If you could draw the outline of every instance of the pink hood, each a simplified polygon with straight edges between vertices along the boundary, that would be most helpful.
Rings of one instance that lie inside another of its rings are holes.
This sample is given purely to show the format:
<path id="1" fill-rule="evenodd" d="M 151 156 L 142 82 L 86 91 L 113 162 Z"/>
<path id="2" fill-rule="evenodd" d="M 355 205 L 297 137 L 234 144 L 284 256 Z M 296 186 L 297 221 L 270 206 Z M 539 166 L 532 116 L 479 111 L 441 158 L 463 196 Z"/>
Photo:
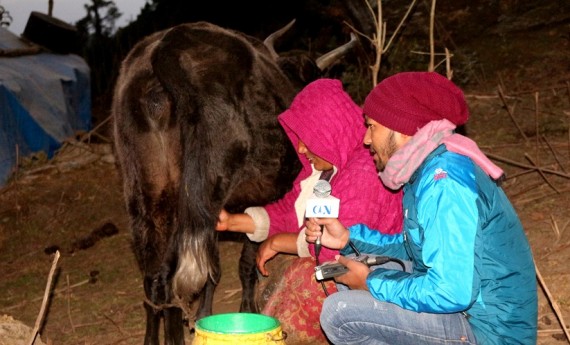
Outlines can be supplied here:
<path id="1" fill-rule="evenodd" d="M 401 192 L 391 192 L 382 185 L 369 152 L 362 142 L 366 130 L 361 108 L 353 102 L 351 98 L 344 90 L 341 81 L 332 79 L 319 79 L 306 86 L 294 99 L 289 109 L 282 113 L 278 118 L 295 148 L 301 139 L 310 151 L 331 163 L 337 168 L 337 172 L 331 181 L 332 195 L 340 199 L 339 221 L 347 227 L 358 223 L 362 223 L 386 233 L 399 233 L 402 227 Z M 312 169 L 310 164 L 304 155 L 299 155 L 303 168 L 294 182 L 293 189 L 280 200 L 265 207 L 270 219 L 269 236 L 283 232 L 299 232 L 294 204 L 300 193 L 300 182 L 310 176 Z M 338 251 L 325 248 L 321 251 L 320 262 L 333 260 Z M 314 246 L 309 245 L 310 252 L 314 256 Z"/>

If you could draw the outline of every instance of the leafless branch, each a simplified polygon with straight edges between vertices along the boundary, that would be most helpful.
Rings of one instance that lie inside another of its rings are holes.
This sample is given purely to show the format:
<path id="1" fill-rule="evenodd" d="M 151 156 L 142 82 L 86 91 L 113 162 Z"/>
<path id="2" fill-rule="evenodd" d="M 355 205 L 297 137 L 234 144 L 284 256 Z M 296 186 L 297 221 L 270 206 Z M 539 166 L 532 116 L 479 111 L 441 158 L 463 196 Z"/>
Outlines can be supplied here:
<path id="1" fill-rule="evenodd" d="M 429 30 L 430 34 L 429 33 L 430 51 L 430 59 L 428 67 L 428 71 L 432 72 L 435 71 L 434 61 L 435 57 L 434 56 L 435 52 L 434 43 L 434 28 L 435 8 L 436 0 L 432 0 L 432 3 L 430 13 L 430 26 Z"/>
<path id="2" fill-rule="evenodd" d="M 373 46 L 375 47 L 376 55 L 374 64 L 370 67 L 372 71 L 372 80 L 373 88 L 378 82 L 378 75 L 380 70 L 382 59 L 382 54 L 386 52 L 397 35 L 403 26 L 416 3 L 417 0 L 412 0 L 412 1 L 405 14 L 402 18 L 400 22 L 387 43 L 386 42 L 386 24 L 383 20 L 382 15 L 382 0 L 377 0 L 377 13 L 376 15 L 367 0 L 365 1 L 373 17 L 376 24 L 376 32 L 373 37 L 369 39 Z"/>
<path id="3" fill-rule="evenodd" d="M 31 337 L 28 344 L 33 345 L 37 336 L 39 329 L 45 315 L 46 308 L 50 293 L 51 289 L 52 281 L 57 265 L 60 255 L 59 251 L 56 251 L 49 274 L 41 307 L 33 329 Z"/>
<path id="4" fill-rule="evenodd" d="M 529 141 L 527 137 L 524 133 L 515 119 L 513 114 L 514 110 L 514 105 L 512 110 L 511 108 L 510 108 L 506 101 L 503 90 L 500 84 L 498 86 L 498 92 L 501 99 L 511 119 L 525 140 L 525 141 Z"/>
<path id="5" fill-rule="evenodd" d="M 549 180 L 543 172 L 541 168 L 538 167 L 530 156 L 526 153 L 525 152 L 525 156 L 536 168 L 536 169 L 547 184 L 559 194 L 560 194 L 560 192 Z"/>
<path id="6" fill-rule="evenodd" d="M 568 341 L 570 342 L 570 334 L 569 334 L 567 329 L 566 329 L 564 320 L 560 309 L 557 303 L 550 292 L 538 268 L 535 263 L 535 267 L 536 275 L 555 313 L 561 326 L 561 327 L 565 334 Z"/>
<path id="7" fill-rule="evenodd" d="M 545 136 L 542 136 L 543 141 L 545 142 L 552 153 L 555 159 L 562 171 L 567 172 L 564 167 L 557 154 L 557 153 Z"/>
<path id="8" fill-rule="evenodd" d="M 493 159 L 519 167 L 534 170 L 539 169 L 543 172 L 551 174 L 556 175 L 570 179 L 570 175 L 559 171 L 554 170 L 541 167 L 540 168 L 535 166 L 517 162 L 494 154 L 489 153 L 485 153 L 486 156 L 492 159 Z"/>
<path id="9" fill-rule="evenodd" d="M 539 142 L 540 137 L 539 128 L 539 93 L 535 92 L 534 96 L 535 104 L 535 130 L 536 142 L 535 149 L 536 165 L 540 164 L 538 160 L 540 156 L 539 155 L 539 148 L 540 140 Z"/>

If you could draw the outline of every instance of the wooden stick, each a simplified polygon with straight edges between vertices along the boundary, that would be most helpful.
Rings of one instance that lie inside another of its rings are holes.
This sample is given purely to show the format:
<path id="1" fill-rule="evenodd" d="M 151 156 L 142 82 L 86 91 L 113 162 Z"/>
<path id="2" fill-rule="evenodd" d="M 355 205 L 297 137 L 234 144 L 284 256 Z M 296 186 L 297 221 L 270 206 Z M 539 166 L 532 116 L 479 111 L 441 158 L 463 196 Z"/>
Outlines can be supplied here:
<path id="1" fill-rule="evenodd" d="M 519 95 L 532 94 L 538 91 L 539 92 L 545 91 L 544 92 L 551 90 L 556 90 L 563 89 L 567 86 L 563 85 L 558 85 L 560 86 L 554 86 L 546 88 L 547 87 L 541 88 L 537 88 L 530 90 L 526 90 L 515 92 L 511 92 L 511 95 Z"/>
<path id="2" fill-rule="evenodd" d="M 535 104 L 535 133 L 536 139 L 535 152 L 535 156 L 537 160 L 535 166 L 541 164 L 538 160 L 540 158 L 539 153 L 539 148 L 540 140 L 539 142 L 540 137 L 539 130 L 539 114 L 538 107 L 539 97 L 539 93 L 535 92 L 534 96 Z"/>
<path id="3" fill-rule="evenodd" d="M 32 335 L 28 344 L 33 345 L 37 336 L 39 329 L 45 315 L 45 312 L 50 293 L 53 276 L 59 259 L 60 255 L 59 251 L 56 251 L 54 258 L 48 278 L 42 303 L 40 311 L 36 320 L 35 325 L 32 332 Z"/>
<path id="4" fill-rule="evenodd" d="M 468 99 L 482 99 L 480 100 L 492 99 L 501 98 L 501 96 L 500 95 L 496 95 L 478 94 L 465 94 L 465 97 Z M 506 99 L 517 99 L 517 97 L 504 95 L 503 97 Z"/>
<path id="5" fill-rule="evenodd" d="M 551 220 L 551 227 L 554 232 L 556 236 L 556 242 L 558 242 L 560 240 L 561 234 L 560 230 L 556 221 L 554 218 L 555 217 L 551 214 L 550 216 Z"/>
<path id="6" fill-rule="evenodd" d="M 445 48 L 446 60 L 446 74 L 448 79 L 451 80 L 453 76 L 453 72 L 451 68 L 451 59 L 452 55 L 447 48 Z"/>
<path id="7" fill-rule="evenodd" d="M 435 69 L 434 64 L 435 58 L 434 54 L 435 50 L 434 45 L 434 26 L 435 8 L 436 0 L 432 0 L 431 8 L 430 13 L 430 20 L 429 35 L 430 57 L 428 68 L 428 72 L 433 72 Z"/>
<path id="8" fill-rule="evenodd" d="M 531 173 L 536 171 L 536 169 L 529 169 L 519 172 L 520 173 L 510 174 L 507 178 L 506 176 L 506 180 L 509 180 L 526 174 Z"/>
<path id="9" fill-rule="evenodd" d="M 87 279 L 82 281 L 66 287 L 59 289 L 57 289 L 53 291 L 53 295 L 56 295 L 63 292 L 69 291 L 73 288 L 83 285 L 88 284 L 91 280 L 89 279 Z M 42 299 L 42 297 L 38 297 L 36 298 L 35 298 L 31 301 L 36 301 Z"/>
<path id="10" fill-rule="evenodd" d="M 506 108 L 509 115 L 517 128 L 525 140 L 526 141 L 528 141 L 528 138 L 524 133 L 515 119 L 513 113 L 513 111 L 509 106 L 506 101 L 501 85 L 499 83 L 498 88 L 498 92 L 501 99 Z"/>
<path id="11" fill-rule="evenodd" d="M 514 194 L 509 194 L 509 198 L 510 198 L 513 200 L 515 200 L 520 196 L 534 189 L 543 185 L 543 183 L 544 182 L 540 181 L 539 182 L 529 186 L 522 190 Z"/>
<path id="12" fill-rule="evenodd" d="M 545 259 L 552 254 L 558 252 L 567 248 L 570 247 L 570 242 L 566 242 L 566 243 L 558 245 L 558 246 L 550 251 L 539 258 L 539 261 L 541 261 Z"/>
<path id="13" fill-rule="evenodd" d="M 568 151 L 570 157 L 570 127 L 569 125 L 568 134 Z M 569 100 L 570 102 L 570 81 L 567 81 L 566 83 L 568 94 Z M 569 124 L 570 122 L 570 114 L 569 116 Z"/>
<path id="14" fill-rule="evenodd" d="M 567 227 L 570 223 L 570 220 L 568 220 L 561 229 L 560 231 L 561 235 L 561 237 L 563 236 L 565 231 Z"/>
<path id="15" fill-rule="evenodd" d="M 523 200 L 516 201 L 517 205 L 517 206 L 521 206 L 529 202 L 533 202 L 540 199 L 547 197 L 552 197 L 559 193 L 554 192 L 549 194 L 540 195 L 530 198 Z M 570 188 L 566 188 L 559 191 L 562 193 L 569 191 L 570 191 Z"/>
<path id="16" fill-rule="evenodd" d="M 559 329 L 542 329 L 537 331 L 539 337 L 540 336 L 552 336 L 553 333 L 563 333 L 563 331 Z"/>
<path id="17" fill-rule="evenodd" d="M 399 23 L 394 32 L 387 43 L 385 44 L 384 45 L 385 39 L 382 42 L 383 51 L 381 52 L 385 53 L 388 49 L 390 46 L 392 42 L 403 26 L 409 15 L 414 7 L 417 0 L 412 0 L 406 12 Z M 384 31 L 385 33 L 385 28 Z"/>
<path id="18" fill-rule="evenodd" d="M 542 169 L 537 166 L 530 156 L 526 153 L 525 152 L 525 157 L 534 165 L 536 166 L 537 170 L 546 183 L 552 187 L 559 195 L 560 193 L 560 192 L 549 180 L 543 172 Z"/>
<path id="19" fill-rule="evenodd" d="M 570 334 L 569 334 L 567 329 L 566 329 L 564 320 L 562 314 L 558 305 L 554 299 L 553 299 L 551 294 L 543 279 L 541 274 L 535 262 L 535 267 L 536 275 L 540 283 L 540 284 L 544 291 L 557 317 L 563 331 L 566 336 L 567 339 L 570 343 Z"/>
<path id="20" fill-rule="evenodd" d="M 516 142 L 518 143 L 507 143 L 488 145 L 479 145 L 480 150 L 481 149 L 499 149 L 517 147 L 521 147 L 521 142 Z M 568 144 L 564 138 L 563 142 L 554 141 L 553 142 L 551 138 L 550 142 L 552 146 L 556 148 L 562 147 L 566 148 Z M 570 117 L 570 112 L 569 115 Z"/>
<path id="21" fill-rule="evenodd" d="M 71 314 L 71 302 L 70 304 L 71 296 L 71 292 L 69 280 L 69 275 L 66 275 L 67 287 L 67 311 L 68 317 L 72 331 L 74 334 L 75 332 L 75 328 L 73 320 Z"/>
<path id="22" fill-rule="evenodd" d="M 517 96 L 529 94 L 532 94 L 538 91 L 558 90 L 563 89 L 570 88 L 570 82 L 566 82 L 566 85 L 562 85 L 546 88 L 542 88 L 530 90 L 515 92 L 510 92 L 510 95 L 504 95 L 505 99 L 514 99 L 518 98 Z M 489 99 L 500 98 L 500 95 L 484 94 L 474 94 L 469 93 L 465 94 L 465 98 L 485 99 Z"/>
<path id="23" fill-rule="evenodd" d="M 544 135 L 542 138 L 552 153 L 555 159 L 562 171 L 567 172 L 564 167 L 559 158 L 556 151 L 555 150 Z"/>
<path id="24" fill-rule="evenodd" d="M 121 334 L 122 335 L 126 335 L 127 333 L 123 330 L 121 326 L 109 316 L 105 314 L 102 315 L 113 324 Z"/>
<path id="25" fill-rule="evenodd" d="M 483 153 L 488 157 L 493 159 L 507 163 L 516 166 L 523 168 L 530 169 L 539 169 L 543 172 L 552 174 L 556 175 L 570 179 L 570 175 L 554 170 L 541 167 L 538 167 L 521 163 L 514 161 L 508 159 L 500 156 L 488 153 Z"/>
<path id="26" fill-rule="evenodd" d="M 110 114 L 106 119 L 100 122 L 97 126 L 87 133 L 81 136 L 82 137 L 78 140 L 81 142 L 85 142 L 84 141 L 90 142 L 91 135 L 95 135 L 97 134 L 96 132 L 105 124 L 111 120 L 112 116 Z M 101 137 L 103 136 L 99 135 L 97 135 Z"/>

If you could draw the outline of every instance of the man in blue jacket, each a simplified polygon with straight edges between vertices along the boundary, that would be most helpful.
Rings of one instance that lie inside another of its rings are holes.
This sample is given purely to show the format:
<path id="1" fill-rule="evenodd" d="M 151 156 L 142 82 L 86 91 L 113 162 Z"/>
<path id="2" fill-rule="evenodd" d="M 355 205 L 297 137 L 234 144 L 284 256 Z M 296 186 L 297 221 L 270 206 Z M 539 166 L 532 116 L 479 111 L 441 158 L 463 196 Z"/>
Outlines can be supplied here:
<path id="1" fill-rule="evenodd" d="M 497 185 L 503 171 L 488 159 L 470 139 L 455 133 L 456 126 L 464 125 L 468 118 L 468 108 L 462 91 L 448 79 L 434 72 L 405 72 L 389 77 L 376 86 L 367 97 L 363 108 L 367 127 L 364 143 L 369 146 L 383 183 L 392 190 L 403 188 L 404 231 L 397 235 L 387 235 L 370 229 L 363 223 L 346 228 L 336 219 L 311 219 L 307 221 L 306 240 L 313 243 L 319 235 L 324 246 L 341 249 L 342 256 L 354 253 L 353 247 L 363 253 L 389 256 L 412 263 L 410 272 L 379 268 L 372 270 L 364 264 L 339 255 L 338 261 L 348 267 L 350 271 L 334 279 L 351 288 L 331 295 L 324 302 L 320 319 L 322 327 L 331 343 L 339 344 L 535 344 L 537 332 L 537 294 L 534 264 L 530 247 L 519 219 L 503 190 Z M 325 232 L 320 233 L 320 224 L 325 225 Z"/>

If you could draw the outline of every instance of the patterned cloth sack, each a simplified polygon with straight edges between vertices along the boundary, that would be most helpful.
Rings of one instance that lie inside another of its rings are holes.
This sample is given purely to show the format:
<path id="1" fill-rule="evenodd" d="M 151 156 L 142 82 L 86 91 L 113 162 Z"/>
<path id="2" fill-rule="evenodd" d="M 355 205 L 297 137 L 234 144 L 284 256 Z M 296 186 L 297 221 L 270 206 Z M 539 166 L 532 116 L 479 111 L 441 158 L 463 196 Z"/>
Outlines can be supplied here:
<path id="1" fill-rule="evenodd" d="M 320 327 L 319 318 L 323 302 L 326 297 L 322 284 L 316 280 L 314 275 L 315 259 L 311 257 L 300 258 L 292 255 L 278 255 L 268 263 L 269 276 L 261 279 L 258 290 L 259 294 L 257 300 L 263 314 L 275 317 L 281 322 L 282 330 L 287 334 L 286 341 L 287 345 L 314 344 L 329 344 Z M 327 280 L 324 285 L 330 295 L 337 291 L 334 280 Z"/>

